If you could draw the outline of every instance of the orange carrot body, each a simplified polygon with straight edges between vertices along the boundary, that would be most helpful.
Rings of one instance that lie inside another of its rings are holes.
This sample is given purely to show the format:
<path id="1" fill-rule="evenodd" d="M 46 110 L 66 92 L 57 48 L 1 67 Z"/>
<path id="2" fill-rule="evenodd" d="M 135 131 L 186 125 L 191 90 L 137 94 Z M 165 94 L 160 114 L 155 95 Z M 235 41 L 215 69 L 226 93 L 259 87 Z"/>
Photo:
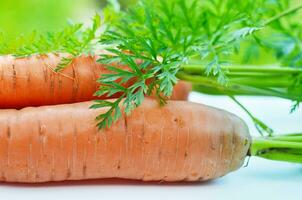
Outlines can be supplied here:
<path id="1" fill-rule="evenodd" d="M 40 182 L 70 180 L 105 178 L 117 178 L 134 179 L 148 181 L 194 181 L 211 179 L 222 176 L 240 167 L 247 153 L 250 143 L 250 138 L 246 125 L 236 116 L 227 112 L 210 107 L 182 101 L 169 101 L 166 106 L 160 107 L 156 100 L 146 99 L 140 107 L 134 110 L 130 116 L 124 116 L 109 129 L 98 130 L 95 123 L 95 117 L 106 110 L 105 108 L 96 110 L 88 109 L 92 102 L 53 106 L 47 106 L 35 108 L 27 108 L 20 110 L 0 110 L 0 181 L 13 182 L 28 182 L 33 183 Z"/>
<path id="2" fill-rule="evenodd" d="M 99 75 L 109 72 L 104 66 L 96 62 L 96 57 L 88 56 L 82 56 L 75 58 L 73 62 L 62 71 L 59 73 L 55 73 L 54 70 L 61 60 L 62 55 L 56 54 L 50 54 L 33 56 L 26 58 L 15 58 L 11 56 L 0 56 L 0 108 L 22 108 L 28 106 L 37 106 L 79 102 L 91 100 L 96 98 L 93 95 L 100 85 L 95 81 L 101 76 Z M 190 88 L 190 84 L 182 82 L 176 87 L 176 92 L 172 95 L 172 99 L 183 100 L 187 99 Z"/>

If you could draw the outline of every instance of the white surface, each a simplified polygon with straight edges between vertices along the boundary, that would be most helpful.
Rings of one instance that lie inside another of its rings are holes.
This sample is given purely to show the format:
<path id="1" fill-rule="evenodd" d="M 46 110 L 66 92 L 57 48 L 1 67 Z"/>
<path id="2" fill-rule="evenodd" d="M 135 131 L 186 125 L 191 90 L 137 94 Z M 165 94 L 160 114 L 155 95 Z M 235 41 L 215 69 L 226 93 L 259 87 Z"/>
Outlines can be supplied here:
<path id="1" fill-rule="evenodd" d="M 218 199 L 247 200 L 260 200 L 264 199 L 269 200 L 289 200 L 302 199 L 301 195 L 302 183 L 302 166 L 293 164 L 269 161 L 258 158 L 251 158 L 248 166 L 217 180 L 209 182 L 196 184 L 167 184 L 147 183 L 115 180 L 99 181 L 85 181 L 61 183 L 53 183 L 45 185 L 0 184 L 0 199 L 7 200 L 21 199 L 23 200 L 70 199 L 75 200 L 82 199 L 86 200 L 95 199 L 101 200 L 108 199 L 136 200 L 157 199 L 177 200 L 178 199 L 196 199 L 200 200 L 205 199 L 214 200 Z M 274 98 L 252 97 L 242 97 L 238 99 L 251 110 L 256 115 L 272 127 L 278 133 L 285 133 L 302 131 L 302 108 L 293 114 L 289 115 L 290 102 Z M 247 122 L 253 135 L 257 134 L 252 122 L 242 110 L 227 97 L 216 97 L 196 94 L 194 92 L 190 97 L 190 101 L 199 102 L 225 109 L 237 114 Z"/>

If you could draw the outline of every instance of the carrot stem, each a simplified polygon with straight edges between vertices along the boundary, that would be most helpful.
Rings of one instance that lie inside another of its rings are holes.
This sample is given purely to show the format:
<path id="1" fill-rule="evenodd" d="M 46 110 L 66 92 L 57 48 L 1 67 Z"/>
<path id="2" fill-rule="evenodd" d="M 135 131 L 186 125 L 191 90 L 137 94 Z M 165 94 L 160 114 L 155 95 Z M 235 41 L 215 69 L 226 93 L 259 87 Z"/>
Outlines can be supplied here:
<path id="1" fill-rule="evenodd" d="M 254 138 L 251 147 L 250 151 L 252 156 L 256 156 L 272 160 L 282 161 L 289 162 L 298 163 L 302 163 L 302 134 L 285 134 L 287 135 L 283 135 L 268 137 Z"/>
<path id="2" fill-rule="evenodd" d="M 265 96 L 273 96 L 293 100 L 298 101 L 302 101 L 302 96 L 298 89 L 289 91 L 287 88 L 294 84 L 289 81 L 287 87 L 284 87 L 284 83 L 278 84 L 277 80 L 281 79 L 279 75 L 274 76 L 275 82 L 273 87 L 271 87 L 271 83 L 266 82 L 262 82 L 263 78 L 261 77 L 257 78 L 253 77 L 246 77 L 246 81 L 252 82 L 254 84 L 235 81 L 229 76 L 228 82 L 225 86 L 216 80 L 203 74 L 198 75 L 194 75 L 190 74 L 180 71 L 177 75 L 178 78 L 192 83 L 194 84 L 193 90 L 198 92 L 202 92 L 211 94 L 213 93 L 217 94 L 230 95 L 237 95 L 244 94 L 248 95 Z"/>
<path id="3" fill-rule="evenodd" d="M 193 90 L 200 92 L 211 94 L 230 95 L 245 95 L 268 96 L 273 96 L 296 101 L 302 101 L 301 88 L 300 84 L 295 84 L 295 80 L 298 81 L 302 78 L 302 69 L 300 68 L 285 67 L 274 65 L 276 66 L 221 66 L 221 69 L 227 77 L 227 84 L 222 84 L 211 75 L 206 75 L 206 65 L 200 61 L 192 60 L 189 64 L 183 65 L 177 76 L 180 79 L 194 83 Z"/>
<path id="4" fill-rule="evenodd" d="M 287 67 L 275 66 L 250 66 L 240 65 L 242 66 L 236 65 L 224 65 L 226 66 L 221 66 L 222 70 L 226 71 L 226 73 L 237 72 L 244 72 L 248 73 L 253 72 L 264 72 L 269 73 L 267 72 L 276 73 L 289 73 L 293 74 L 298 73 L 302 73 L 302 69 L 300 68 Z M 182 70 L 186 72 L 195 73 L 199 74 L 200 73 L 204 73 L 206 66 L 201 63 L 197 60 L 193 60 L 190 64 L 184 65 L 182 66 Z"/>

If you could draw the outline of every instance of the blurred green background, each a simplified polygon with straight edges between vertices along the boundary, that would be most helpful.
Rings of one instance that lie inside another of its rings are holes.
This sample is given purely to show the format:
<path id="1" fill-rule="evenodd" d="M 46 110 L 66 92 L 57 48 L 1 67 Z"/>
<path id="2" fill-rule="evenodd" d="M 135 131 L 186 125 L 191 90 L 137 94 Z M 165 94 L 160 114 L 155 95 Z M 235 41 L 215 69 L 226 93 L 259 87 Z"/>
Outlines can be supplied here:
<path id="1" fill-rule="evenodd" d="M 122 9 L 134 4 L 138 0 L 0 0 L 0 34 L 5 32 L 5 39 L 9 40 L 21 35 L 30 33 L 36 30 L 39 32 L 56 31 L 63 29 L 66 25 L 69 19 L 75 22 L 85 22 L 89 23 L 96 12 L 98 12 L 105 6 L 107 2 L 114 2 L 118 1 L 121 5 Z M 244 42 L 241 47 L 247 51 L 240 51 L 237 55 L 233 56 L 233 61 L 236 63 L 265 64 L 276 62 L 272 52 L 265 51 L 257 45 L 254 45 Z M 302 0 L 293 0 L 294 5 Z M 267 0 L 267 1 L 272 3 L 278 0 Z M 254 52 L 250 54 L 248 51 Z M 287 0 L 279 0 L 282 1 L 289 1 Z M 301 18 L 300 14 L 299 18 Z"/>
<path id="2" fill-rule="evenodd" d="M 0 0 L 0 32 L 5 33 L 6 40 L 12 39 L 23 34 L 27 34 L 37 30 L 38 32 L 57 31 L 64 28 L 69 20 L 76 22 L 90 22 L 92 17 L 96 11 L 100 11 L 108 2 L 115 3 L 113 2 L 118 1 L 122 9 L 134 4 L 135 4 L 136 0 Z M 265 59 L 267 61 L 270 56 L 263 52 L 261 56 L 257 55 L 251 55 L 251 57 L 262 57 L 259 59 L 252 59 L 254 64 L 261 62 L 262 64 Z M 238 62 L 239 62 L 243 55 L 239 55 L 232 58 Z"/>
<path id="3" fill-rule="evenodd" d="M 66 25 L 68 19 L 75 21 L 82 21 L 93 16 L 95 8 L 97 10 L 98 1 L 92 0 L 0 0 L 0 32 L 4 32 L 11 37 L 13 37 L 17 35 L 24 34 L 31 32 L 34 30 L 45 31 L 53 31 Z"/>

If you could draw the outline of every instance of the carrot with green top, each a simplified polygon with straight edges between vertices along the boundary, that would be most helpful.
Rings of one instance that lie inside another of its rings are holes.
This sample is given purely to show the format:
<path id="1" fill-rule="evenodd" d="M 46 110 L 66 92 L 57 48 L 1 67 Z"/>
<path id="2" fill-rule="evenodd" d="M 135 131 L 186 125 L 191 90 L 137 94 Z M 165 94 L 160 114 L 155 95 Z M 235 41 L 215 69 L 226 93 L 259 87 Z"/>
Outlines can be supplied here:
<path id="1" fill-rule="evenodd" d="M 205 105 L 181 101 L 168 101 L 164 107 L 160 106 L 156 100 L 147 98 L 142 105 L 133 111 L 131 115 L 122 115 L 120 119 L 109 128 L 97 129 L 95 118 L 99 113 L 105 113 L 107 108 L 89 109 L 93 102 L 89 102 L 32 108 L 27 108 L 20 110 L 0 110 L 0 182 L 12 182 L 33 183 L 55 181 L 112 178 L 130 179 L 148 181 L 203 181 L 218 178 L 240 168 L 243 164 L 246 156 L 258 156 L 269 159 L 298 163 L 302 163 L 302 151 L 301 134 L 292 134 L 280 136 L 254 138 L 252 140 L 246 125 L 240 118 L 228 112 Z"/>
<path id="2" fill-rule="evenodd" d="M 103 74 L 110 73 L 103 64 L 97 63 L 97 56 L 81 56 L 74 58 L 72 62 L 62 70 L 59 72 L 55 72 L 56 68 L 62 60 L 63 57 L 68 57 L 64 54 L 48 54 L 44 55 L 36 55 L 24 58 L 16 58 L 12 56 L 0 56 L 0 108 L 22 108 L 28 106 L 38 106 L 59 104 L 66 103 L 72 103 L 97 99 L 102 99 L 119 97 L 120 93 L 110 96 L 103 95 L 100 97 L 95 97 L 94 94 L 98 89 L 100 85 L 97 81 Z M 180 100 L 186 100 L 191 89 L 190 83 L 181 82 L 175 86 L 174 94 L 173 92 L 171 99 Z M 131 86 L 131 81 L 124 84 L 125 88 Z M 126 69 L 126 66 L 116 64 L 121 68 Z"/>

